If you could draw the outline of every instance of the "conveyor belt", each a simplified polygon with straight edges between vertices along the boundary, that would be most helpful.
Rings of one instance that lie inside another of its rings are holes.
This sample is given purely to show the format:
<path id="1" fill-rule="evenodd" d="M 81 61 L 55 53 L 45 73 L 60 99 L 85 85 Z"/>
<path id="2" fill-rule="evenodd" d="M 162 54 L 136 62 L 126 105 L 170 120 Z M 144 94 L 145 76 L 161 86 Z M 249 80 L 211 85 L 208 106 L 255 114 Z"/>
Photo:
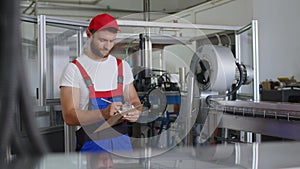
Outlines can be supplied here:
<path id="1" fill-rule="evenodd" d="M 277 137 L 290 139 L 295 140 L 300 140 L 300 104 L 292 103 L 261 102 L 239 101 L 213 101 L 212 106 L 212 110 L 218 110 L 213 112 L 218 112 L 217 115 L 213 114 L 213 115 L 208 114 L 208 117 L 216 118 L 220 119 L 217 124 L 212 124 L 222 128 L 226 128 L 240 131 L 244 131 L 262 134 L 263 135 L 273 136 Z"/>
<path id="2" fill-rule="evenodd" d="M 258 102 L 244 101 L 217 101 L 214 107 L 218 110 L 223 110 L 224 113 L 235 115 L 239 115 L 251 117 L 267 118 L 276 119 L 284 119 L 289 121 L 292 120 L 300 120 L 300 104 L 294 103 L 269 102 L 263 101 Z"/>

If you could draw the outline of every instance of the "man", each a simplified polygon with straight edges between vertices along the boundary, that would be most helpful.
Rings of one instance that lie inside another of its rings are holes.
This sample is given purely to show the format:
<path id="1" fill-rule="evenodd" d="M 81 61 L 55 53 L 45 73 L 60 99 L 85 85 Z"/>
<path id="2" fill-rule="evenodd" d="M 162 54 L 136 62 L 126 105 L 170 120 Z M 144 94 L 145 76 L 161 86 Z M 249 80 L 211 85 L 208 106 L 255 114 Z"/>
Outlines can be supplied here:
<path id="1" fill-rule="evenodd" d="M 101 14 L 94 17 L 91 21 L 86 31 L 88 40 L 83 53 L 79 58 L 68 64 L 62 76 L 60 85 L 61 93 L 60 97 L 61 101 L 63 118 L 66 124 L 74 126 L 82 126 L 76 133 L 77 141 L 77 150 L 84 152 L 99 152 L 108 151 L 112 152 L 125 151 L 131 151 L 132 147 L 127 129 L 126 122 L 135 122 L 139 117 L 141 108 L 135 109 L 129 113 L 123 116 L 119 123 L 107 129 L 95 133 L 94 131 L 108 119 L 118 113 L 124 102 L 129 103 L 135 107 L 141 106 L 141 104 L 133 84 L 133 76 L 130 67 L 127 63 L 109 54 L 114 45 L 119 28 L 115 18 L 107 14 Z"/>

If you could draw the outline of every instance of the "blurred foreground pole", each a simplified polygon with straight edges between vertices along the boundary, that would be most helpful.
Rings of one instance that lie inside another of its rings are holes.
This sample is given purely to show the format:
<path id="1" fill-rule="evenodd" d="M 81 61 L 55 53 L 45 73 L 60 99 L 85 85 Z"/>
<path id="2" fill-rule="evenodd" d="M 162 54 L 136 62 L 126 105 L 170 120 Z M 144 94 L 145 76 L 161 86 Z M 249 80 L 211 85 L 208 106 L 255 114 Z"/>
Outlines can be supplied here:
<path id="1" fill-rule="evenodd" d="M 47 152 L 47 149 L 36 125 L 34 114 L 29 96 L 26 78 L 26 71 L 22 56 L 21 44 L 20 17 L 20 0 L 2 0 L 0 3 L 0 14 L 1 18 L 0 31 L 1 35 L 0 52 L 0 169 L 11 168 L 26 167 L 20 163 L 20 159 L 25 158 L 39 157 Z M 22 127 L 25 130 L 28 137 L 28 142 L 24 142 L 19 128 L 17 128 L 16 121 L 16 116 L 20 116 L 23 122 Z"/>

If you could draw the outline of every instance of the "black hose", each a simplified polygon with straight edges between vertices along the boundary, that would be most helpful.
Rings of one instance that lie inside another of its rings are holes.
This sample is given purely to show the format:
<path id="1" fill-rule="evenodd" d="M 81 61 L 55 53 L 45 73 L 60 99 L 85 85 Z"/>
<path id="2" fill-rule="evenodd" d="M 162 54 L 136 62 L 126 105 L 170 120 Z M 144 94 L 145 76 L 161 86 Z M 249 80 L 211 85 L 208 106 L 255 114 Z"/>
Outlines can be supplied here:
<path id="1" fill-rule="evenodd" d="M 239 71 L 239 79 L 238 84 L 234 89 L 227 93 L 227 96 L 231 96 L 232 95 L 238 90 L 239 90 L 242 85 L 243 81 L 243 71 L 241 65 L 241 63 L 240 65 L 237 61 L 236 64 L 236 65 Z"/>

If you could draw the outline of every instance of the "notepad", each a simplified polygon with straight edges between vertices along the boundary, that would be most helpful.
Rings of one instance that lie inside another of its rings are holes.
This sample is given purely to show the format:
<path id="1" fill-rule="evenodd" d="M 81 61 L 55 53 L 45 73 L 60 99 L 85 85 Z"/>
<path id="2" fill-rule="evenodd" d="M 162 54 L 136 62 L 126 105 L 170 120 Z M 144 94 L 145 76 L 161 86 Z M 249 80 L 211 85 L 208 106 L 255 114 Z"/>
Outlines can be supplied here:
<path id="1" fill-rule="evenodd" d="M 142 104 L 137 106 L 124 111 L 118 111 L 118 113 L 117 113 L 113 116 L 106 120 L 106 122 L 105 122 L 96 129 L 93 133 L 99 132 L 110 127 L 120 123 L 121 122 L 121 118 L 125 115 L 133 111 L 135 111 L 139 108 L 143 106 Z"/>

